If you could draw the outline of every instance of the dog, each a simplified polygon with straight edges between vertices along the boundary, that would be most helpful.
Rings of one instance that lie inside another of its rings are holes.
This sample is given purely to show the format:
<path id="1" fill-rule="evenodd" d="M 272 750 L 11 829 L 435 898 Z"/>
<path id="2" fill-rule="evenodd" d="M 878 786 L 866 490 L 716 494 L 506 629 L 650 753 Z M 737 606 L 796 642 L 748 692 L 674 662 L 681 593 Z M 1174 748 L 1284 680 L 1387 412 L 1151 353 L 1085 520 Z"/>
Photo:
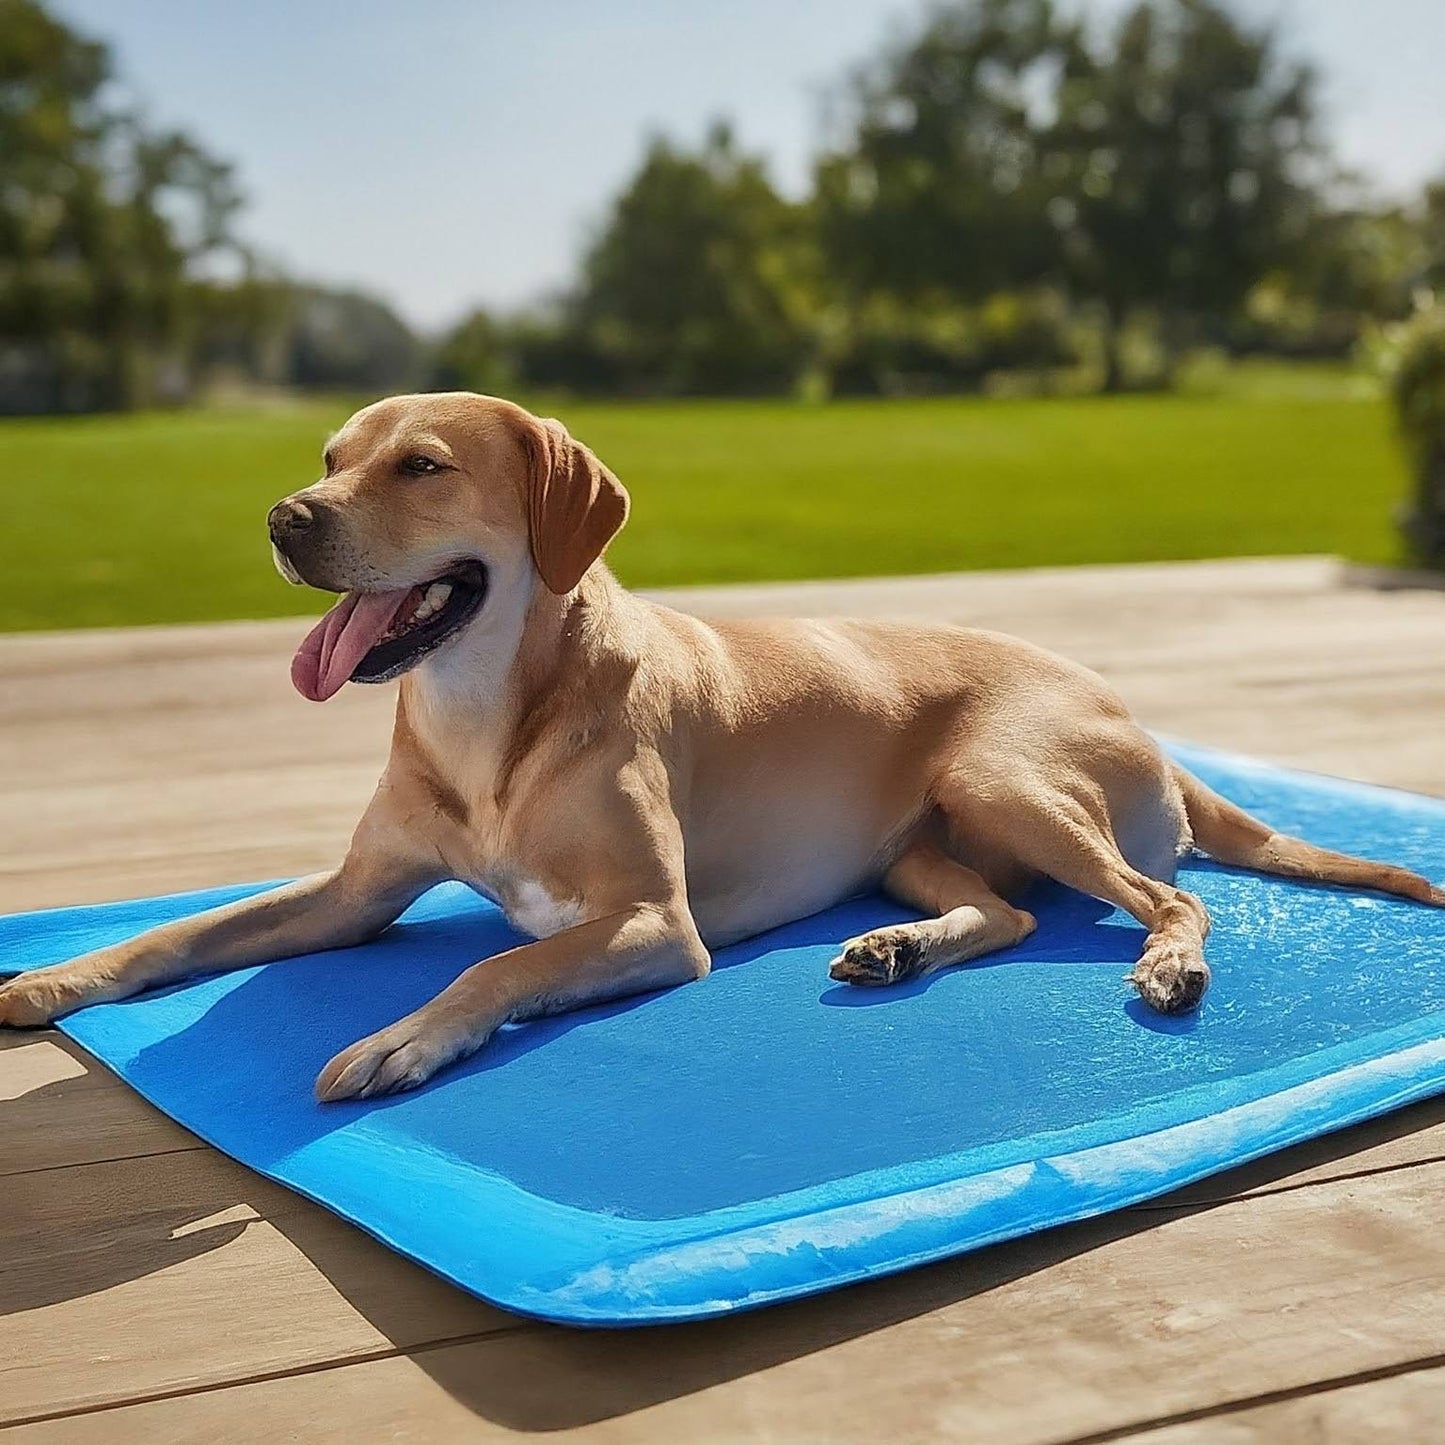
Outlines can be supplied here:
<path id="1" fill-rule="evenodd" d="M 865 621 L 753 620 L 707 623 L 628 594 L 601 560 L 628 515 L 629 496 L 615 475 L 561 426 L 502 399 L 456 393 L 392 397 L 358 411 L 326 445 L 322 479 L 276 504 L 268 518 L 276 565 L 288 579 L 343 595 L 297 650 L 291 676 L 300 693 L 320 703 L 348 683 L 401 679 L 389 760 L 340 867 L 14 979 L 0 988 L 0 1024 L 26 1026 L 154 986 L 373 939 L 438 881 L 461 880 L 497 903 L 531 941 L 472 966 L 425 1006 L 337 1054 L 315 1080 L 321 1101 L 372 1097 L 414 1087 L 482 1046 L 501 1025 L 706 978 L 712 948 L 799 918 L 875 887 L 926 917 L 849 939 L 829 967 L 834 980 L 882 987 L 1019 943 L 1037 924 L 1018 902 L 1034 879 L 1048 877 L 1126 910 L 1147 932 L 1130 979 L 1145 1003 L 1167 1014 L 1197 1007 L 1208 985 L 1206 907 L 1175 882 L 1177 859 L 1192 845 L 1228 865 L 1314 882 L 1363 887 L 1445 907 L 1445 891 L 1409 870 L 1348 857 L 1272 831 L 1168 760 L 1098 675 L 1025 642 L 984 630 Z"/>

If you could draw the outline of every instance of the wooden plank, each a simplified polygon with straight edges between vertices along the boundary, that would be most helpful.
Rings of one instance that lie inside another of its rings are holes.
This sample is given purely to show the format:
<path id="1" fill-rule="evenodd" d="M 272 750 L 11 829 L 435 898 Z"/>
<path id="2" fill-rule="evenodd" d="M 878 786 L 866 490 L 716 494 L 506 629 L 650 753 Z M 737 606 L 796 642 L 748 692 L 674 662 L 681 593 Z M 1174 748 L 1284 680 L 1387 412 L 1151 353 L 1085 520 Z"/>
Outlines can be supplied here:
<path id="1" fill-rule="evenodd" d="M 10 1229 L 0 1231 L 0 1256 L 24 1261 L 0 1293 L 0 1314 L 19 1315 L 22 1324 L 0 1325 L 0 1356 L 26 1362 L 8 1373 L 1 1418 L 92 1408 L 139 1395 L 215 1385 L 273 1371 L 304 1370 L 515 1323 L 436 1282 L 351 1229 L 248 1173 L 213 1164 L 210 1153 L 176 1171 L 167 1160 L 135 1161 L 128 1155 L 177 1147 L 167 1135 L 147 1133 L 147 1116 L 185 1147 L 205 1147 L 170 1123 L 68 1041 L 5 1036 L 0 1054 L 0 1098 L 7 1094 L 0 1164 L 45 1172 L 37 1187 L 7 1194 Z M 1179 1204 L 1245 1197 L 1394 1169 L 1445 1156 L 1445 1101 L 1438 1100 L 1215 1178 L 1142 1208 L 1137 1227 L 1180 1213 Z M 214 1312 L 232 1307 L 269 1324 L 260 1334 L 228 1335 L 223 1350 L 196 1346 Z M 355 1281 L 364 1277 L 384 1282 L 389 1311 L 369 1327 L 354 1318 Z M 92 1158 L 110 1148 L 118 1150 L 127 1167 L 101 1174 L 59 1167 L 67 1157 Z M 141 1354 L 115 1347 L 111 1332 L 130 1344 L 135 1338 L 118 1324 L 127 1317 L 147 1321 Z M 201 1261 L 214 1248 L 237 1255 Z"/>
<path id="2" fill-rule="evenodd" d="M 1146 1232 L 1119 1215 L 1035 1237 L 915 1273 L 748 1316 L 694 1326 L 615 1332 L 530 1327 L 510 1334 L 114 1408 L 10 1433 L 6 1442 L 397 1438 L 494 1441 L 520 1430 L 594 1442 L 761 1439 L 842 1442 L 969 1440 L 1040 1442 L 1095 1437 L 1367 1372 L 1394 1372 L 1445 1353 L 1445 1243 L 1437 1224 L 1445 1166 L 1433 1163 L 1358 1181 L 1341 1181 L 1178 1214 Z M 230 1353 L 232 1341 L 212 1335 L 215 1353 Z"/>
<path id="3" fill-rule="evenodd" d="M 72 1165 L 206 1147 L 197 1138 L 152 1107 L 79 1047 L 53 1030 L 0 1034 L 0 1175 L 58 1169 Z"/>
<path id="4" fill-rule="evenodd" d="M 303 1199 L 207 1149 L 6 1176 L 0 1225 L 0 1359 L 4 1364 L 0 1421 L 312 1365 L 341 1358 L 515 1327 L 515 1321 L 406 1262 Z"/>
<path id="5" fill-rule="evenodd" d="M 0 658 L 16 669 L 0 700 L 0 813 L 13 822 L 0 861 L 0 909 L 13 911 L 312 872 L 336 862 L 375 783 L 389 738 L 392 689 L 349 688 L 325 711 L 325 749 L 312 743 L 321 718 L 289 686 L 286 662 L 304 624 L 285 622 L 0 638 Z"/>
<path id="6" fill-rule="evenodd" d="M 1137 1445 L 1289 1445 L 1356 1445 L 1363 1441 L 1421 1442 L 1441 1435 L 1440 1422 L 1445 1413 L 1445 1367 L 1440 1365 L 1341 1386 L 1148 1430 L 1126 1437 Z"/>

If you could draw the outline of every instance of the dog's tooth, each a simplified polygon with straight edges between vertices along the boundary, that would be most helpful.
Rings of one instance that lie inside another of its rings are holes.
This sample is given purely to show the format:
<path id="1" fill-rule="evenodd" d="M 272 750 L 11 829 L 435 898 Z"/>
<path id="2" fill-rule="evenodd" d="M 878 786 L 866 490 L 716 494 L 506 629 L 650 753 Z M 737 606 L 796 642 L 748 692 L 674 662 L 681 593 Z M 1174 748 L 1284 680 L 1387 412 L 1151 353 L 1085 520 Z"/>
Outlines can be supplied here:
<path id="1" fill-rule="evenodd" d="M 450 583 L 444 582 L 435 582 L 428 588 L 425 599 L 425 604 L 433 608 L 441 606 L 448 598 L 452 589 Z"/>

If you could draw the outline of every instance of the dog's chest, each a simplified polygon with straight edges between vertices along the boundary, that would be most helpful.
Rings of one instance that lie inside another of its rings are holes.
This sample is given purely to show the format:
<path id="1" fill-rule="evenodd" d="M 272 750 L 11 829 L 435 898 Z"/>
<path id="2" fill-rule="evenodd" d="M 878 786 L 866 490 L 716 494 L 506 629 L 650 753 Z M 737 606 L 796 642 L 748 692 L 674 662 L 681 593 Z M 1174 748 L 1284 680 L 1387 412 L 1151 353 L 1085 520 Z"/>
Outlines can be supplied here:
<path id="1" fill-rule="evenodd" d="M 512 925 L 536 938 L 544 938 L 574 926 L 584 920 L 586 910 L 578 899 L 555 896 L 547 887 L 535 879 L 510 872 L 492 874 L 472 884 L 500 905 Z"/>
<path id="2" fill-rule="evenodd" d="M 546 938 L 582 922 L 588 914 L 582 901 L 551 880 L 544 882 L 524 865 L 518 865 L 515 840 L 504 850 L 498 846 L 502 826 L 498 819 L 481 819 L 468 828 L 438 829 L 432 834 L 432 842 L 451 870 L 451 875 L 501 907 L 512 925 L 536 938 Z"/>

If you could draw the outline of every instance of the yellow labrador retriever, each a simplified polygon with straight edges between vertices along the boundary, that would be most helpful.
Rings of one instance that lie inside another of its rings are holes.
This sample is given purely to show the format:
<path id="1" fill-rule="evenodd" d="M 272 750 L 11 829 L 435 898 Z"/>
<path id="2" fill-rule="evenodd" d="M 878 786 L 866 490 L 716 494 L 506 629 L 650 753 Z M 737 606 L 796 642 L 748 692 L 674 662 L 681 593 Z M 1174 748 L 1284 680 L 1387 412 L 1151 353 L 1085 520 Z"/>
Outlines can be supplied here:
<path id="1" fill-rule="evenodd" d="M 389 763 L 339 868 L 13 980 L 0 989 L 0 1024 L 39 1025 L 68 1010 L 184 978 L 370 940 L 438 880 L 460 879 L 492 898 L 533 941 L 477 964 L 422 1008 L 332 1058 L 315 1083 L 323 1101 L 409 1089 L 482 1045 L 501 1024 L 705 977 L 710 948 L 810 914 L 875 885 L 928 917 L 849 940 L 830 967 L 834 979 L 885 986 L 1016 943 L 1034 930 L 1035 919 L 1009 901 L 1041 874 L 1124 908 L 1148 931 L 1131 979 L 1146 1003 L 1164 1012 L 1194 1008 L 1207 988 L 1205 907 L 1174 883 L 1177 856 L 1192 843 L 1224 862 L 1284 876 L 1372 888 L 1441 907 L 1445 892 L 1405 869 L 1357 860 L 1272 832 L 1168 761 L 1097 675 L 1017 639 L 958 627 L 805 620 L 703 622 L 629 595 L 598 559 L 627 516 L 629 497 L 615 475 L 560 425 L 500 399 L 454 393 L 390 398 L 356 413 L 325 448 L 325 478 L 277 504 L 269 519 L 278 567 L 290 578 L 344 595 L 299 647 L 291 675 L 304 696 L 322 702 L 347 683 L 402 678 Z"/>

